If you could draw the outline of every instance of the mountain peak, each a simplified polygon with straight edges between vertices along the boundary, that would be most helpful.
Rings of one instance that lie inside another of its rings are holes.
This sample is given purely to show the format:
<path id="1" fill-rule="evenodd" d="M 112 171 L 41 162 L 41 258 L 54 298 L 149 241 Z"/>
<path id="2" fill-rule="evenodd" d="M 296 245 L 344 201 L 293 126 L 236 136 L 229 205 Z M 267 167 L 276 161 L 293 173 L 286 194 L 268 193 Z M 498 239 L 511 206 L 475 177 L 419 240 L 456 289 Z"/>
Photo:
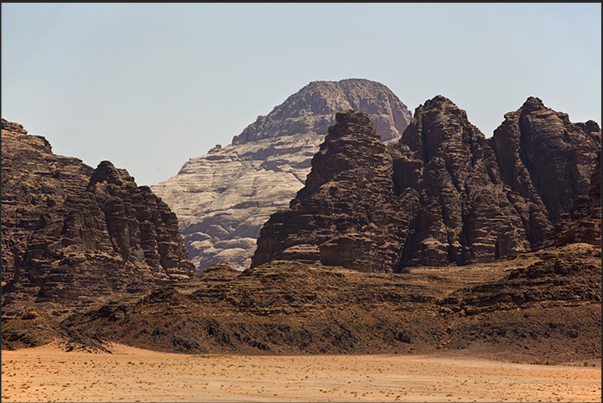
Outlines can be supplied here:
<path id="1" fill-rule="evenodd" d="M 106 160 L 100 162 L 90 179 L 88 187 L 89 188 L 100 182 L 106 182 L 112 184 L 118 185 L 122 185 L 123 181 L 122 174 L 110 161 Z"/>
<path id="2" fill-rule="evenodd" d="M 371 147 L 385 148 L 385 144 L 397 141 L 411 119 L 411 112 L 384 84 L 364 79 L 348 79 L 339 81 L 312 81 L 264 116 L 260 116 L 227 146 L 214 148 L 208 154 L 189 160 L 175 177 L 151 187 L 178 215 L 189 254 L 200 272 L 219 262 L 227 262 L 239 270 L 249 267 L 261 226 L 275 211 L 287 208 L 307 179 L 312 159 L 324 141 L 337 136 L 338 127 L 347 125 L 361 130 L 355 132 L 357 144 L 370 143 Z M 332 126 L 337 127 L 334 132 L 328 128 Z"/>
<path id="3" fill-rule="evenodd" d="M 492 261 L 501 257 L 525 252 L 551 238 L 550 227 L 572 211 L 584 218 L 585 228 L 593 228 L 591 217 L 597 216 L 596 178 L 592 179 L 594 157 L 600 150 L 600 133 L 585 132 L 583 124 L 570 124 L 565 114 L 547 109 L 546 113 L 517 112 L 507 114 L 505 123 L 490 142 L 468 119 L 465 112 L 443 96 L 436 96 L 419 107 L 399 143 L 389 147 L 357 134 L 371 132 L 371 125 L 361 112 L 347 111 L 337 114 L 337 124 L 329 129 L 329 134 L 312 161 L 312 171 L 288 209 L 275 212 L 262 228 L 252 263 L 252 268 L 274 260 L 295 260 L 364 271 L 404 271 L 407 267 L 457 265 Z M 582 231 L 581 242 L 600 243 L 600 231 Z M 528 107 L 542 108 L 541 100 L 533 98 L 527 102 Z M 574 229 L 570 229 L 563 234 L 568 239 Z"/>
<path id="4" fill-rule="evenodd" d="M 346 79 L 339 81 L 313 81 L 294 94 L 290 96 L 281 104 L 277 106 L 266 116 L 258 116 L 257 120 L 245 128 L 241 134 L 233 138 L 232 145 L 241 144 L 272 137 L 278 137 L 310 132 L 322 135 L 327 133 L 328 127 L 334 124 L 335 113 L 350 109 L 362 111 L 370 115 L 383 142 L 388 143 L 394 142 L 401 137 L 412 116 L 405 105 L 384 84 L 364 79 Z"/>

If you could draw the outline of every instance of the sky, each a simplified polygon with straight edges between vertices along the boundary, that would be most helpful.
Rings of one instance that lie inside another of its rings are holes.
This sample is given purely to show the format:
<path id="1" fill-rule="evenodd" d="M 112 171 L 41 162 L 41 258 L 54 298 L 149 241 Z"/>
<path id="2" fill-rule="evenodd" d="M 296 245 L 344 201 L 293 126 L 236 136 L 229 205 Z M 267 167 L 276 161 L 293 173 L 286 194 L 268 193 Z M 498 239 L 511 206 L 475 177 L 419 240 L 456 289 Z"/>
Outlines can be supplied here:
<path id="1" fill-rule="evenodd" d="M 312 81 L 362 78 L 386 84 L 411 111 L 437 95 L 443 95 L 467 112 L 468 118 L 488 138 L 503 121 L 505 113 L 518 110 L 529 96 L 539 97 L 547 107 L 569 114 L 571 122 L 601 121 L 601 3 L 163 3 L 1 3 L 1 114 L 4 119 L 22 124 L 29 134 L 43 135 L 52 144 L 54 154 L 76 157 L 94 168 L 103 160 L 110 160 L 116 167 L 127 169 L 140 185 L 153 185 L 175 176 L 187 160 L 204 155 L 217 144 L 227 145 L 250 124 Z"/>

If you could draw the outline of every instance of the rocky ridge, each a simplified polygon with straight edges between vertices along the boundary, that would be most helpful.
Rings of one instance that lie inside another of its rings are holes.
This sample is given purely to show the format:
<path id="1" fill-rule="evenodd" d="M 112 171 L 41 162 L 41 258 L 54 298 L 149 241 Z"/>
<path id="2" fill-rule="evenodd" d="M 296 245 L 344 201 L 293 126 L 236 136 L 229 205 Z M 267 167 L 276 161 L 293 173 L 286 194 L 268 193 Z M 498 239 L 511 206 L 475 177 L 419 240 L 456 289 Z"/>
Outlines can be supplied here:
<path id="1" fill-rule="evenodd" d="M 502 179 L 512 190 L 512 194 L 518 194 L 526 199 L 527 203 L 519 211 L 530 242 L 537 245 L 563 244 L 573 242 L 586 242 L 600 246 L 600 166 L 601 130 L 593 120 L 583 123 L 571 123 L 567 114 L 546 108 L 540 99 L 531 96 L 520 109 L 506 114 L 505 119 L 489 141 L 496 154 Z"/>
<path id="2" fill-rule="evenodd" d="M 41 345 L 58 338 L 67 348 L 108 349 L 108 341 L 144 348 L 183 353 L 257 354 L 424 353 L 449 350 L 492 355 L 504 359 L 568 361 L 600 359 L 600 227 L 600 173 L 595 169 L 588 173 L 590 189 L 573 197 L 568 213 L 561 213 L 556 223 L 543 203 L 549 221 L 544 244 L 527 235 L 541 222 L 535 196 L 523 196 L 503 179 L 497 160 L 501 152 L 469 125 L 463 111 L 441 96 L 425 104 L 408 131 L 408 144 L 383 146 L 366 114 L 356 111 L 343 112 L 316 155 L 304 189 L 300 190 L 290 209 L 274 216 L 289 217 L 296 230 L 285 235 L 292 241 L 279 253 L 280 241 L 270 245 L 280 254 L 279 258 L 240 272 L 225 264 L 214 265 L 200 275 L 184 278 L 182 267 L 168 263 L 179 261 L 178 254 L 163 259 L 161 250 L 178 251 L 166 239 L 177 232 L 171 215 L 155 212 L 166 207 L 144 187 L 138 188 L 128 173 L 103 161 L 95 171 L 75 159 L 53 155 L 45 138 L 27 135 L 20 125 L 3 121 L 3 250 L 14 270 L 5 277 L 17 287 L 7 294 L 3 283 L 3 311 L 13 316 L 2 325 L 2 349 Z M 456 266 L 417 267 L 407 264 L 415 257 L 410 249 L 398 249 L 413 239 L 421 256 L 438 263 L 440 249 L 454 247 L 458 234 L 473 234 L 473 239 L 489 239 L 509 222 L 505 219 L 452 231 L 455 213 L 465 220 L 464 209 L 501 216 L 516 208 L 524 231 L 512 232 L 506 246 L 523 236 L 537 252 L 522 252 L 518 247 L 511 254 L 487 263 L 495 248 L 469 242 L 459 257 L 469 259 Z M 118 277 L 111 285 L 138 275 L 144 282 L 108 296 L 93 288 L 90 302 L 75 293 L 64 299 L 28 304 L 41 281 L 62 281 L 68 293 L 72 283 L 82 289 Z M 449 235 L 445 243 L 419 236 L 414 225 L 432 216 L 435 228 Z M 90 259 L 107 273 L 105 278 L 88 280 Z M 583 136 L 588 123 L 563 136 Z M 158 262 L 164 270 L 156 278 L 149 267 Z M 21 300 L 25 309 L 16 315 L 9 309 Z M 19 244 L 30 253 L 30 260 L 21 258 Z M 99 247 L 111 259 L 96 260 Z M 485 182 L 489 186 L 481 192 L 474 190 Z M 49 215 L 40 221 L 38 208 Z M 70 255 L 60 256 L 64 243 Z M 24 277 L 22 268 L 35 269 Z M 311 242 L 327 238 L 317 247 Z M 77 309 L 70 308 L 69 301 L 76 301 Z M 571 175 L 585 170 L 577 166 Z M 579 143 L 588 144 L 588 136 Z M 64 228 L 58 232 L 46 228 Z"/>
<path id="3" fill-rule="evenodd" d="M 260 116 L 239 135 L 233 138 L 232 144 L 225 147 L 218 145 L 203 156 L 189 160 L 175 177 L 151 187 L 170 207 L 178 216 L 182 233 L 191 259 L 197 267 L 197 271 L 203 271 L 215 263 L 227 262 L 240 271 L 249 266 L 261 227 L 271 214 L 288 206 L 290 201 L 303 186 L 310 169 L 310 161 L 323 141 L 329 126 L 333 125 L 336 112 L 352 108 L 366 112 L 374 123 L 383 143 L 396 142 L 412 118 L 406 107 L 388 88 L 377 82 L 359 79 L 350 79 L 337 82 L 325 81 L 312 82 L 278 106 L 266 116 Z"/>
<path id="4" fill-rule="evenodd" d="M 126 170 L 115 168 L 109 161 L 102 161 L 96 170 L 84 164 L 80 159 L 55 155 L 44 137 L 28 135 L 22 126 L 2 119 L 2 319 L 13 316 L 26 309 L 36 309 L 60 317 L 74 310 L 82 310 L 121 296 L 150 290 L 160 285 L 189 278 L 194 272 L 194 266 L 188 261 L 175 214 L 146 186 L 138 187 Z"/>
<path id="5" fill-rule="evenodd" d="M 142 297 L 112 302 L 98 309 L 69 317 L 60 324 L 82 340 L 90 340 L 96 343 L 118 342 L 141 348 L 192 354 L 405 354 L 460 350 L 510 360 L 576 361 L 600 358 L 600 248 L 586 244 L 573 244 L 546 250 L 516 255 L 513 259 L 455 267 L 414 267 L 403 273 L 369 273 L 337 267 L 288 261 L 275 261 L 237 273 L 226 265 L 214 268 L 190 280 L 163 287 Z M 13 327 L 27 321 L 21 318 Z"/>
<path id="6" fill-rule="evenodd" d="M 306 184 L 291 202 L 291 207 L 275 213 L 263 227 L 252 262 L 253 267 L 275 260 L 292 260 L 329 265 L 338 265 L 361 271 L 391 271 L 391 266 L 398 258 L 399 237 L 403 234 L 409 223 L 408 211 L 416 202 L 411 195 L 405 198 L 396 198 L 394 186 L 392 158 L 386 147 L 379 139 L 374 126 L 366 114 L 358 111 L 349 110 L 336 115 L 338 124 L 331 127 L 317 154 L 312 159 L 312 172 L 308 175 Z"/>
<path id="7" fill-rule="evenodd" d="M 252 263 L 252 268 L 274 260 L 299 260 L 368 271 L 402 271 L 411 266 L 440 266 L 485 262 L 537 248 L 554 237 L 553 227 L 569 214 L 574 203 L 598 192 L 591 187 L 596 159 L 600 152 L 600 130 L 595 122 L 572 124 L 566 115 L 546 108 L 538 98 L 529 98 L 518 112 L 505 114 L 505 121 L 490 141 L 468 121 L 466 113 L 444 97 L 438 96 L 417 108 L 414 117 L 397 144 L 386 147 L 375 141 L 375 130 L 366 114 L 351 110 L 337 114 L 337 124 L 329 129 L 329 135 L 312 161 L 312 168 L 305 187 L 300 190 L 288 209 L 274 213 L 262 228 Z M 600 239 L 600 217 L 599 224 L 592 227 L 590 239 Z M 553 181 L 556 191 L 550 192 Z"/>

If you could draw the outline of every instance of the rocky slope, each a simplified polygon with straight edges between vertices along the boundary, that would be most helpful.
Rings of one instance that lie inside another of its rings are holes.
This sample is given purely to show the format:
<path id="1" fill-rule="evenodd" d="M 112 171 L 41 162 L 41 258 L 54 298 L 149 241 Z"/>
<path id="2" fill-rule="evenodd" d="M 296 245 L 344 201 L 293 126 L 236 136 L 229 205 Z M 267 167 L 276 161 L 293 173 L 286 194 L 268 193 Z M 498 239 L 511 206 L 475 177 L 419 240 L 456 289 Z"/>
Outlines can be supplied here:
<path id="1" fill-rule="evenodd" d="M 417 108 L 414 117 L 398 143 L 387 148 L 376 140 L 375 129 L 366 114 L 352 110 L 337 114 L 337 124 L 329 129 L 329 135 L 312 161 L 312 168 L 305 187 L 299 191 L 289 208 L 275 213 L 263 227 L 252 262 L 253 267 L 275 260 L 301 260 L 367 271 L 402 271 L 409 266 L 463 264 L 491 261 L 498 258 L 527 251 L 554 237 L 553 228 L 580 198 L 589 198 L 596 157 L 600 151 L 600 130 L 594 122 L 571 124 L 566 115 L 549 110 L 537 98 L 529 98 L 519 112 L 507 114 L 504 122 L 490 141 L 468 121 L 466 113 L 444 97 L 438 96 Z M 554 181 L 554 192 L 549 189 Z"/>
<path id="2" fill-rule="evenodd" d="M 310 161 L 323 141 L 329 126 L 333 125 L 336 112 L 352 108 L 366 112 L 374 123 L 383 143 L 395 142 L 399 138 L 411 119 L 411 113 L 385 85 L 367 80 L 350 79 L 337 82 L 323 81 L 312 82 L 278 106 L 266 116 L 260 116 L 226 147 L 217 146 L 206 155 L 189 160 L 175 177 L 151 187 L 170 207 L 180 219 L 180 229 L 190 256 L 200 272 L 218 262 L 227 262 L 239 270 L 249 267 L 261 226 L 271 214 L 288 206 L 290 201 L 303 186 L 310 169 Z"/>
<path id="3" fill-rule="evenodd" d="M 108 161 L 101 162 L 96 170 L 84 164 L 79 159 L 55 155 L 46 139 L 40 136 L 28 135 L 21 125 L 2 119 L 2 314 L 4 320 L 30 307 L 59 316 L 74 310 L 89 308 L 112 298 L 153 289 L 159 285 L 188 278 L 194 273 L 194 267 L 188 259 L 178 227 L 177 217 L 147 186 L 138 187 L 126 170 L 116 168 Z"/>
<path id="4" fill-rule="evenodd" d="M 118 342 L 141 348 L 193 354 L 316 354 L 425 353 L 449 350 L 489 354 L 504 359 L 567 361 L 599 359 L 601 353 L 600 248 L 586 244 L 574 244 L 547 250 L 517 255 L 514 259 L 455 267 L 415 267 L 404 273 L 366 273 L 342 268 L 288 261 L 276 261 L 239 273 L 225 265 L 213 268 L 191 280 L 164 287 L 143 297 L 117 301 L 83 314 L 73 315 L 60 324 L 91 348 L 101 342 Z M 15 328 L 29 319 L 12 324 Z"/>

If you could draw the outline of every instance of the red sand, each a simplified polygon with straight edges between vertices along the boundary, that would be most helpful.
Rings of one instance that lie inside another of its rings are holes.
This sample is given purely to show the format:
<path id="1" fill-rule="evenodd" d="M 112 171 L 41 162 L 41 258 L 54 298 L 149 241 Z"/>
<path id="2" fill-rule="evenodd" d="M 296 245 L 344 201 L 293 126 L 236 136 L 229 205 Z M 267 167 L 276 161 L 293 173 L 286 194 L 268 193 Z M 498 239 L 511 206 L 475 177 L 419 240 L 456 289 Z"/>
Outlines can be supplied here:
<path id="1" fill-rule="evenodd" d="M 528 401 L 601 402 L 601 372 L 600 363 L 595 367 L 582 363 L 550 365 L 521 364 L 487 360 L 463 355 L 432 355 L 294 356 L 184 355 L 154 352 L 113 344 L 111 353 L 64 352 L 53 346 L 2 352 L 2 401 L 53 401 L 68 402 L 169 401 L 174 402 L 247 401 L 384 401 L 441 402 Z"/>

